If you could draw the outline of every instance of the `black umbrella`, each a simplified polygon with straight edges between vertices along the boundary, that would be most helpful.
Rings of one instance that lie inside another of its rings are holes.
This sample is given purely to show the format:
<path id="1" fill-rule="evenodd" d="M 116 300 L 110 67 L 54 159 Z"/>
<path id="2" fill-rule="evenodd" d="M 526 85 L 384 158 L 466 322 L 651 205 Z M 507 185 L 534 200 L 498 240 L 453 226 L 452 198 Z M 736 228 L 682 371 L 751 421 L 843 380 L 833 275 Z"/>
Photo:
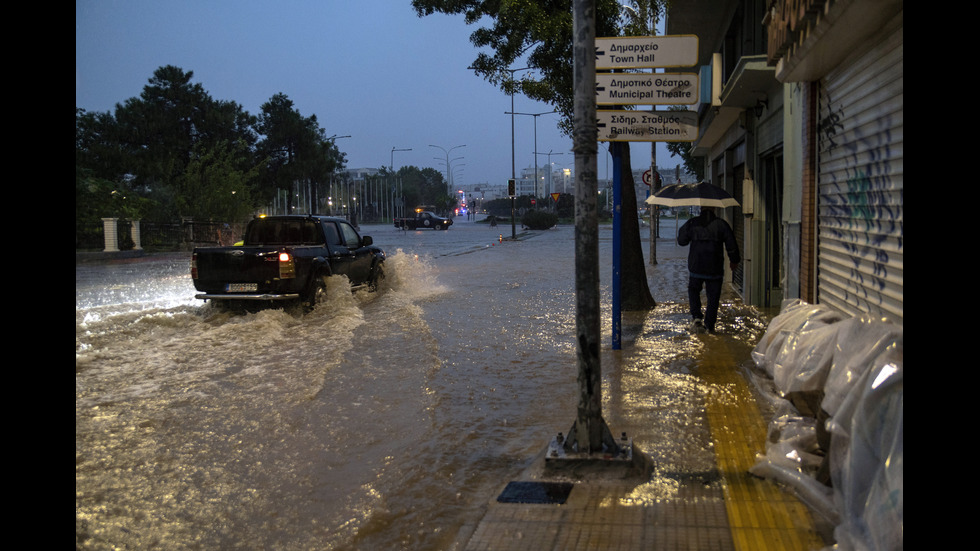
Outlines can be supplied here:
<path id="1" fill-rule="evenodd" d="M 671 207 L 684 206 L 723 207 L 721 208 L 740 205 L 729 193 L 722 188 L 706 182 L 702 182 L 694 184 L 676 184 L 665 186 L 654 194 L 647 198 L 645 202 L 652 205 L 662 205 Z"/>

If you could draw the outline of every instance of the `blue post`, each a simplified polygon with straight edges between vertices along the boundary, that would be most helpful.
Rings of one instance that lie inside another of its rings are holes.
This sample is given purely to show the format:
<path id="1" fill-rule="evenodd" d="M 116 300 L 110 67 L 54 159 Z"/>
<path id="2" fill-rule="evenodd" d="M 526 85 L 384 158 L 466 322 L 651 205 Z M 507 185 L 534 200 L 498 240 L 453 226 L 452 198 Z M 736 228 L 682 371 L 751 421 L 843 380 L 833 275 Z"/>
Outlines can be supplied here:
<path id="1" fill-rule="evenodd" d="M 621 166 L 621 143 L 612 141 L 613 183 L 613 253 L 612 296 L 612 350 L 621 350 L 621 291 L 620 287 L 621 271 L 621 219 L 622 215 Z"/>

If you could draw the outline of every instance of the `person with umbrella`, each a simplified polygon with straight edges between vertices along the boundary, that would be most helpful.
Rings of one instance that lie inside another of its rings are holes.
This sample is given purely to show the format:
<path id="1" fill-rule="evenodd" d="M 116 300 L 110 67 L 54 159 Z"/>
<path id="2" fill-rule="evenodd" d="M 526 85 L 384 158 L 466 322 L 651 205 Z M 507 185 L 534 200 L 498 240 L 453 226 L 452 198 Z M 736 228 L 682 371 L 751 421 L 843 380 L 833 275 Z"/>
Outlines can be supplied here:
<path id="1" fill-rule="evenodd" d="M 693 319 L 692 330 L 698 332 L 705 330 L 714 332 L 724 275 L 724 255 L 727 250 L 731 270 L 735 270 L 741 260 L 735 236 L 729 224 L 715 213 L 713 209 L 739 205 L 723 188 L 704 182 L 696 184 L 678 184 L 664 187 L 654 195 L 647 199 L 647 203 L 671 206 L 701 206 L 701 214 L 689 220 L 678 230 L 677 243 L 682 246 L 690 246 L 688 258 L 689 280 L 688 291 L 691 315 Z M 701 295 L 702 288 L 707 293 L 706 309 L 702 310 Z"/>

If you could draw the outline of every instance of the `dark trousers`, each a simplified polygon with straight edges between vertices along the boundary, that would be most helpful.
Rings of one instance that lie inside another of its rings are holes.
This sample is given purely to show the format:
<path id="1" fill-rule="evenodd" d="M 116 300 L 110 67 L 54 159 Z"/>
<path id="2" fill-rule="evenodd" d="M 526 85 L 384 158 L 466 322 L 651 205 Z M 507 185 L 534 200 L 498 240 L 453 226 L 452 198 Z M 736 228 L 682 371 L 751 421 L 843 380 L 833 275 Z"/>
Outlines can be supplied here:
<path id="1" fill-rule="evenodd" d="M 723 280 L 722 278 L 704 278 L 691 276 L 689 280 L 688 292 L 689 294 L 690 312 L 692 316 L 697 319 L 703 318 L 705 326 L 709 331 L 713 331 L 717 317 Z M 702 313 L 701 294 L 702 287 L 705 289 L 707 297 L 706 310 Z"/>

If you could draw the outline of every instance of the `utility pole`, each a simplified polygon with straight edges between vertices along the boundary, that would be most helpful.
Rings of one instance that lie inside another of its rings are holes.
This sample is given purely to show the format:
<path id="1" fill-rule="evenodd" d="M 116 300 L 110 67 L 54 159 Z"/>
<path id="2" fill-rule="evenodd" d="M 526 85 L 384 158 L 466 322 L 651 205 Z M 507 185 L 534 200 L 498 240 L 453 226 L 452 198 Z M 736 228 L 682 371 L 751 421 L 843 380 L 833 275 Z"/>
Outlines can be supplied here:
<path id="1" fill-rule="evenodd" d="M 576 192 L 575 211 L 576 319 L 578 378 L 580 393 L 575 424 L 563 445 L 566 451 L 574 449 L 579 454 L 606 454 L 619 455 L 620 450 L 602 416 L 602 384 L 600 354 L 600 319 L 598 257 L 597 167 L 598 134 L 596 116 L 595 83 L 595 41 L 596 25 L 594 0 L 573 0 L 574 113 L 573 148 L 575 155 L 575 172 Z"/>

